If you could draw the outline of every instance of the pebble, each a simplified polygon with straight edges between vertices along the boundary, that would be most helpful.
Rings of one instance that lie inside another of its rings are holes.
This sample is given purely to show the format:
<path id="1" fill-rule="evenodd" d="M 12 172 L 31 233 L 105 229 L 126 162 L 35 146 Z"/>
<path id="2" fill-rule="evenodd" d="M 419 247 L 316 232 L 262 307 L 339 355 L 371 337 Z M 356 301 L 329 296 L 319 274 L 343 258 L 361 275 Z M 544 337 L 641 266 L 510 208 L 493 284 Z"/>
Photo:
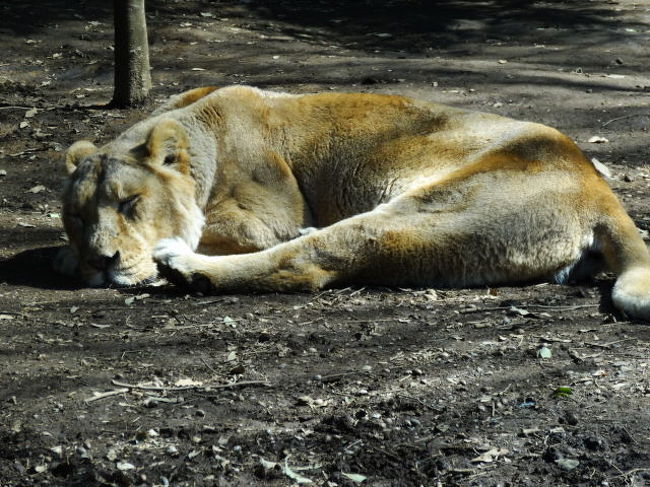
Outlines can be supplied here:
<path id="1" fill-rule="evenodd" d="M 578 467 L 580 463 L 578 460 L 565 458 L 563 458 L 555 460 L 555 463 L 560 466 L 563 470 L 568 471 L 574 470 L 574 469 Z"/>

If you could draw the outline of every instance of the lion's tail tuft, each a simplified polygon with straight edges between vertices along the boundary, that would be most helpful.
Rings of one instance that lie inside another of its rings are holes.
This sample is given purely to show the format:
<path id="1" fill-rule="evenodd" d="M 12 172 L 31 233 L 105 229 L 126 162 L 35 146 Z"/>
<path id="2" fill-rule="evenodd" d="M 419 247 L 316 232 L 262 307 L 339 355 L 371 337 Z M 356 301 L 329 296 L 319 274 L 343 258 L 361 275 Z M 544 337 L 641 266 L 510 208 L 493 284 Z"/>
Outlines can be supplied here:
<path id="1" fill-rule="evenodd" d="M 637 228 L 620 203 L 612 193 L 611 198 L 606 198 L 603 202 L 603 219 L 596 229 L 597 238 L 601 242 L 605 258 L 609 266 L 618 276 L 612 292 L 612 299 L 615 306 L 629 316 L 650 321 L 650 253 Z"/>

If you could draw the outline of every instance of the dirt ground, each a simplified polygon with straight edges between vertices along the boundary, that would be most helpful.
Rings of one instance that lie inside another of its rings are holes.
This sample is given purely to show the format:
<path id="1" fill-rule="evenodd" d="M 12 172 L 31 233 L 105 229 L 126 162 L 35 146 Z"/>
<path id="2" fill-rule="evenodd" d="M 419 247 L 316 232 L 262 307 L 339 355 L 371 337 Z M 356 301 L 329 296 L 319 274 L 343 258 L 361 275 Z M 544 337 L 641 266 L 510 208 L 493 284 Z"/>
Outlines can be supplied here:
<path id="1" fill-rule="evenodd" d="M 650 327 L 615 313 L 609 301 L 611 276 L 575 287 L 540 284 L 517 288 L 455 290 L 346 288 L 311 294 L 212 296 L 188 295 L 174 288 L 89 289 L 64 280 L 50 271 L 51 256 L 63 242 L 59 198 L 64 148 L 79 138 L 105 142 L 147 114 L 145 110 L 107 110 L 112 93 L 112 23 L 109 1 L 24 0 L 0 5 L 0 486 L 227 486 L 312 484 L 326 486 L 650 486 Z M 650 118 L 650 5 L 643 1 L 436 1 L 213 1 L 147 0 L 155 100 L 194 86 L 241 83 L 294 92 L 326 90 L 398 93 L 545 123 L 561 129 L 612 170 L 611 183 L 641 230 L 650 230 L 648 153 Z"/>

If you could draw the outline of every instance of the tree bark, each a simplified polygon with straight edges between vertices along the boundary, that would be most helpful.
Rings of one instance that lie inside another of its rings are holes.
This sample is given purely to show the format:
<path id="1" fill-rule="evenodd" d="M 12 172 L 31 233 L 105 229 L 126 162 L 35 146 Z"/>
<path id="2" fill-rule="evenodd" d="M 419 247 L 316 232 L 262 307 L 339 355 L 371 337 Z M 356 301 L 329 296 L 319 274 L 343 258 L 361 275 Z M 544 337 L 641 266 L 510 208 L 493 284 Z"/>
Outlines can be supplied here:
<path id="1" fill-rule="evenodd" d="M 148 97 L 151 86 L 146 20 L 144 0 L 113 0 L 114 12 L 114 48 L 115 72 L 114 93 L 112 105 L 120 107 L 127 107 L 139 105 L 145 102 Z"/>

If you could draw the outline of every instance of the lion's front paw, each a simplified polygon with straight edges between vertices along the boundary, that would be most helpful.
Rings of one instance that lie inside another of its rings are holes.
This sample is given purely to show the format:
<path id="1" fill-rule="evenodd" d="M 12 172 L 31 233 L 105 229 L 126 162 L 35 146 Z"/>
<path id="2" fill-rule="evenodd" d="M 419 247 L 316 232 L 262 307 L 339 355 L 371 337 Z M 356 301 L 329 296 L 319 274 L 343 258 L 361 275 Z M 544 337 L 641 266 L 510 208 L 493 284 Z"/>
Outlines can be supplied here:
<path id="1" fill-rule="evenodd" d="M 197 265 L 198 261 L 197 256 L 193 250 L 181 239 L 176 237 L 160 240 L 155 247 L 153 251 L 153 258 L 157 263 L 160 274 L 174 284 L 187 287 L 206 293 L 210 291 L 212 287 L 210 280 L 201 273 Z"/>
<path id="2" fill-rule="evenodd" d="M 192 257 L 194 253 L 190 247 L 181 238 L 175 237 L 160 240 L 153 249 L 153 258 L 157 263 L 174 268 L 175 268 L 181 272 L 185 271 L 189 261 L 188 257 Z"/>

